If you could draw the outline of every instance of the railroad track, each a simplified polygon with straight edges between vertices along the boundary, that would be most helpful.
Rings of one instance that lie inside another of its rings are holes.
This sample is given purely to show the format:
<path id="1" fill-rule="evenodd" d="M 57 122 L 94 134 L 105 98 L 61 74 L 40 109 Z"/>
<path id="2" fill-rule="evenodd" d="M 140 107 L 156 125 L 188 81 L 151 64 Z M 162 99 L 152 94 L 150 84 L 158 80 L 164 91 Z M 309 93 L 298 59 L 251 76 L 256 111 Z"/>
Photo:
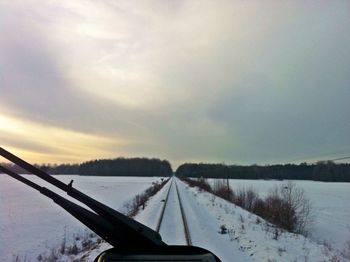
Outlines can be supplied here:
<path id="1" fill-rule="evenodd" d="M 163 220 L 164 215 L 166 206 L 168 201 L 170 191 L 173 184 L 173 178 L 171 178 L 170 183 L 170 184 L 166 197 L 164 201 L 164 205 L 163 205 L 160 217 L 158 221 L 157 228 L 156 226 L 156 231 L 159 233 L 161 225 L 161 224 Z"/>
<path id="2" fill-rule="evenodd" d="M 186 240 L 186 244 L 190 246 L 192 245 L 192 241 L 191 238 L 188 224 L 185 212 L 183 206 L 180 194 L 176 180 L 176 178 L 172 178 L 170 182 L 171 183 L 168 190 L 162 209 L 161 214 L 158 221 L 157 228 L 156 227 L 157 232 L 160 232 L 164 219 L 164 215 L 169 205 L 169 197 L 171 190 L 175 190 L 177 197 L 179 207 L 181 214 L 182 223 L 184 235 Z M 173 225 L 176 226 L 178 225 Z"/>

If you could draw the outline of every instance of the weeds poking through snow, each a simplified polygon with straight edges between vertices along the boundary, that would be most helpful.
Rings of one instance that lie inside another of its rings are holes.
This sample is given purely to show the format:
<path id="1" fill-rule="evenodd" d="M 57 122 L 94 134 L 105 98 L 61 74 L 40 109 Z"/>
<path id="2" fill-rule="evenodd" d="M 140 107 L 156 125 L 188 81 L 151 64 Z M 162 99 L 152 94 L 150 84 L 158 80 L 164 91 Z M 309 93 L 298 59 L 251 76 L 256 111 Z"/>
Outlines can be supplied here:
<path id="1" fill-rule="evenodd" d="M 240 233 L 243 234 L 245 233 L 245 228 L 244 224 L 241 224 L 241 226 Z"/>
<path id="2" fill-rule="evenodd" d="M 243 223 L 244 223 L 244 219 L 242 215 L 240 213 L 240 222 Z"/>
<path id="3" fill-rule="evenodd" d="M 79 250 L 76 244 L 73 244 L 75 245 L 69 247 L 67 251 L 67 254 L 72 255 L 77 255 L 79 251 Z"/>
<path id="4" fill-rule="evenodd" d="M 256 224 L 260 224 L 261 223 L 261 219 L 258 217 L 256 217 Z"/>
<path id="5" fill-rule="evenodd" d="M 61 254 L 64 254 L 65 253 L 66 245 L 66 231 L 67 227 L 65 225 L 64 230 L 64 234 L 62 242 L 60 248 L 60 250 L 59 250 Z"/>
<path id="6" fill-rule="evenodd" d="M 231 243 L 234 239 L 235 241 L 235 230 L 234 229 L 230 229 L 229 231 L 228 229 L 228 233 Z"/>
<path id="7" fill-rule="evenodd" d="M 273 238 L 274 240 L 278 240 L 278 238 L 280 234 L 278 229 L 276 228 L 275 227 Z"/>
<path id="8" fill-rule="evenodd" d="M 285 252 L 286 252 L 286 248 L 279 247 L 277 250 L 279 256 L 282 256 L 282 253 Z"/>
<path id="9" fill-rule="evenodd" d="M 343 248 L 342 255 L 343 257 L 349 259 L 350 261 L 350 240 L 348 240 L 345 245 L 344 250 Z"/>
<path id="10" fill-rule="evenodd" d="M 26 259 L 28 258 L 25 256 L 23 258 L 19 255 L 14 255 L 12 261 L 15 262 L 30 262 Z"/>
<path id="11" fill-rule="evenodd" d="M 68 258 L 63 261 L 69 261 L 73 260 L 74 256 L 82 252 L 94 249 L 97 245 L 97 244 L 103 242 L 98 236 L 91 232 L 86 230 L 82 233 L 73 235 L 73 243 L 68 244 L 67 241 L 66 231 L 63 239 L 61 244 L 56 248 L 51 248 L 49 253 L 38 254 L 37 260 L 43 262 L 52 262 L 61 261 L 63 257 Z M 20 260 L 18 261 L 24 261 Z"/>
<path id="12" fill-rule="evenodd" d="M 227 231 L 226 225 L 222 225 L 221 224 L 219 233 L 222 234 L 227 234 L 228 230 Z"/>

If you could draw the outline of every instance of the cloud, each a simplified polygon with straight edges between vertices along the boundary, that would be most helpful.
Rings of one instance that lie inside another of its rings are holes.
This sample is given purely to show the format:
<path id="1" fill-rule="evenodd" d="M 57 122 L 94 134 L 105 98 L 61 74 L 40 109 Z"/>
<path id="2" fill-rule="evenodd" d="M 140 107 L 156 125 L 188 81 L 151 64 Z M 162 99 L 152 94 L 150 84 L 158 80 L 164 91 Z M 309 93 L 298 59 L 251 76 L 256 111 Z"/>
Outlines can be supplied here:
<path id="1" fill-rule="evenodd" d="M 165 157 L 176 162 L 191 160 L 238 162 L 242 163 L 288 161 L 306 156 L 342 151 L 349 147 L 350 126 L 347 117 L 350 110 L 347 100 L 349 96 L 350 42 L 348 3 L 344 2 L 267 1 L 263 3 L 256 1 L 153 1 L 147 4 L 141 3 L 106 1 L 93 2 L 79 1 L 42 2 L 33 0 L 25 3 L 14 1 L 0 4 L 0 33 L 7 36 L 0 39 L 0 107 L 4 116 L 78 133 L 113 139 L 126 142 L 113 151 L 104 144 L 106 154 L 140 155 Z M 35 151 L 49 151 L 48 144 L 39 146 L 23 141 L 22 147 Z"/>
<path id="2" fill-rule="evenodd" d="M 52 161 L 52 160 L 69 162 L 74 161 L 79 161 L 88 160 L 95 157 L 108 157 L 110 154 L 115 153 L 127 143 L 131 143 L 114 137 L 104 137 L 83 133 L 73 131 L 46 125 L 34 123 L 29 121 L 15 119 L 0 115 L 0 137 L 2 142 L 2 146 L 13 149 L 16 152 L 25 152 L 29 160 L 42 162 L 46 160 Z"/>

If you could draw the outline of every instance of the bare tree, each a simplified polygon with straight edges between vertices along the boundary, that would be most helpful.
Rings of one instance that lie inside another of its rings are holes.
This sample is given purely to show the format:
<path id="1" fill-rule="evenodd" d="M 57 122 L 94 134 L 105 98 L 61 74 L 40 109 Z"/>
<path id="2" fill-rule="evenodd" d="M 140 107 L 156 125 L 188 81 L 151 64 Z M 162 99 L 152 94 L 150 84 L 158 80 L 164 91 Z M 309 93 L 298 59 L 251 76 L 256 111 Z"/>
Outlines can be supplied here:
<path id="1" fill-rule="evenodd" d="M 266 199 L 267 204 L 272 222 L 285 229 L 292 232 L 306 234 L 308 233 L 308 227 L 312 221 L 312 208 L 310 200 L 306 197 L 305 192 L 303 189 L 297 187 L 292 181 L 288 181 L 280 186 L 273 189 L 270 193 Z"/>

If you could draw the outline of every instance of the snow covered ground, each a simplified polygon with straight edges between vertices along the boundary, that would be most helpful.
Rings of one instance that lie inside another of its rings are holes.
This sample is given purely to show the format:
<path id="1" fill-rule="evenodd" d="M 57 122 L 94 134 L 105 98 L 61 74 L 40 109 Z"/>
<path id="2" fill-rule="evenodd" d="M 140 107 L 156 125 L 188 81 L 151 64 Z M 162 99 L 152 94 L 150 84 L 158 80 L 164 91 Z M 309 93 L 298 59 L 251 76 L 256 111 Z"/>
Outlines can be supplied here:
<path id="1" fill-rule="evenodd" d="M 85 234 L 83 225 L 61 208 L 35 190 L 30 188 L 11 178 L 0 173 L 0 262 L 7 262 L 12 261 L 15 255 L 19 255 L 24 261 L 25 256 L 28 261 L 36 261 L 37 256 L 43 252 L 59 246 L 65 234 L 68 242 L 73 235 L 77 233 L 82 235 Z M 142 192 L 154 182 L 161 179 L 154 177 L 101 177 L 69 176 L 54 176 L 62 181 L 68 183 L 72 178 L 74 181 L 74 187 L 102 202 L 118 210 L 123 210 L 123 205 L 129 201 L 137 194 Z M 51 189 L 52 187 L 35 176 L 24 176 L 27 178 Z M 54 190 L 56 192 L 62 194 L 60 191 Z"/>
<path id="2" fill-rule="evenodd" d="M 300 235 L 293 234 L 286 232 L 277 231 L 279 235 L 276 235 L 276 229 L 254 215 L 226 201 L 206 192 L 201 192 L 196 188 L 190 188 L 182 182 L 176 179 L 187 219 L 193 244 L 207 249 L 215 253 L 223 262 L 244 261 L 347 261 L 345 260 L 332 260 L 334 254 L 321 245 Z M 166 198 L 166 194 L 170 183 L 164 188 L 149 201 L 145 209 L 136 216 L 137 220 L 155 229 L 161 210 L 163 204 L 162 200 Z M 164 218 L 168 217 L 171 222 L 163 233 L 165 236 L 164 241 L 169 244 L 185 244 L 181 219 L 177 214 L 176 208 L 170 208 Z M 100 251 L 108 246 L 103 244 L 99 250 L 95 250 L 93 255 L 89 256 L 91 260 Z M 222 224 L 226 226 L 227 230 L 226 234 L 220 234 Z M 171 201 L 171 193 L 168 198 Z M 172 231 L 173 237 L 169 237 Z"/>
<path id="3" fill-rule="evenodd" d="M 170 181 L 171 186 L 170 190 L 167 204 L 165 209 L 164 214 L 159 232 L 162 236 L 162 240 L 166 243 L 170 243 L 174 245 L 186 245 L 186 240 L 184 232 L 184 228 L 182 222 L 181 212 L 178 198 L 175 186 L 174 181 Z"/>
<path id="4" fill-rule="evenodd" d="M 223 262 L 242 261 L 331 261 L 333 253 L 326 250 L 324 246 L 304 237 L 284 232 L 276 237 L 276 230 L 252 214 L 224 200 L 205 192 L 199 192 L 197 188 L 190 188 L 179 180 L 175 179 L 178 186 L 188 223 L 193 244 L 207 249 L 213 252 L 221 258 Z M 78 232 L 84 231 L 84 226 L 51 201 L 44 198 L 37 192 L 6 176 L 0 175 L 0 262 L 12 261 L 13 254 L 19 254 L 22 258 L 27 256 L 27 261 L 35 261 L 38 254 L 60 245 L 64 236 L 69 237 Z M 73 178 L 75 187 L 118 210 L 122 210 L 125 203 L 129 201 L 137 194 L 149 187 L 151 183 L 159 178 L 138 178 L 62 176 L 57 178 L 67 183 Z M 348 190 L 347 184 L 343 185 L 329 184 L 314 182 L 301 182 L 306 191 L 314 202 L 314 198 L 321 198 L 318 206 L 314 204 L 317 208 L 326 213 L 327 209 L 335 206 L 344 207 L 346 203 L 344 199 Z M 161 231 L 164 241 L 169 244 L 185 244 L 181 217 L 176 207 L 177 201 L 174 189 L 169 196 L 169 201 L 174 205 L 164 213 L 165 224 Z M 140 211 L 135 218 L 155 230 L 170 183 L 167 183 L 147 204 L 145 209 Z M 264 194 L 275 184 L 281 183 L 277 181 L 263 181 L 231 180 L 233 188 L 252 185 Z M 77 257 L 88 256 L 90 262 L 101 251 L 110 246 L 103 242 L 99 247 L 86 254 L 81 254 Z M 339 223 L 347 223 L 349 213 L 343 213 Z M 222 224 L 228 229 L 226 234 L 220 234 Z M 29 177 L 33 180 L 38 181 L 37 177 Z M 338 225 L 333 218 L 329 216 L 332 221 Z M 329 227 L 332 233 L 333 223 Z M 327 212 L 338 212 L 331 209 Z"/>
<path id="5" fill-rule="evenodd" d="M 267 224 L 256 216 L 224 200 L 205 192 L 200 192 L 195 188 L 188 188 L 188 186 L 180 182 L 181 192 L 188 201 L 184 201 L 185 208 L 192 218 L 188 221 L 196 221 L 189 227 L 194 231 L 193 236 L 198 236 L 194 243 L 209 249 L 215 253 L 221 258 L 223 262 L 238 261 L 329 261 L 331 254 L 325 254 L 324 246 L 308 239 L 302 236 L 285 232 L 279 232 L 277 237 L 275 228 Z M 219 234 L 220 228 L 224 224 L 228 232 L 227 234 Z"/>
<path id="6" fill-rule="evenodd" d="M 313 181 L 293 181 L 297 186 L 304 189 L 307 196 L 311 201 L 313 208 L 314 222 L 311 228 L 311 238 L 320 242 L 324 242 L 324 240 L 332 245 L 336 249 L 342 250 L 346 244 L 350 239 L 350 183 L 332 183 Z M 245 187 L 247 188 L 252 186 L 262 197 L 268 194 L 269 190 L 275 186 L 277 186 L 285 182 L 274 180 L 248 180 L 230 179 L 230 185 L 234 190 Z M 209 179 L 210 184 L 214 184 L 214 179 Z"/>
<path id="7" fill-rule="evenodd" d="M 317 244 L 316 242 L 299 235 L 292 234 L 287 232 L 278 232 L 277 238 L 275 228 L 267 224 L 256 216 L 224 200 L 205 192 L 201 192 L 196 188 L 190 188 L 182 182 L 177 180 L 189 227 L 193 244 L 207 249 L 215 253 L 223 262 L 242 261 L 330 261 L 333 255 L 322 245 Z M 159 204 L 160 199 L 165 198 L 165 190 L 149 202 L 150 209 L 140 213 L 135 219 L 147 224 L 156 218 L 148 213 L 156 212 L 155 203 Z M 227 234 L 220 234 L 222 224 L 227 228 Z M 167 242 L 174 245 L 180 239 L 175 239 Z M 181 220 L 176 223 L 181 224 Z M 179 227 L 180 231 L 184 229 Z"/>

